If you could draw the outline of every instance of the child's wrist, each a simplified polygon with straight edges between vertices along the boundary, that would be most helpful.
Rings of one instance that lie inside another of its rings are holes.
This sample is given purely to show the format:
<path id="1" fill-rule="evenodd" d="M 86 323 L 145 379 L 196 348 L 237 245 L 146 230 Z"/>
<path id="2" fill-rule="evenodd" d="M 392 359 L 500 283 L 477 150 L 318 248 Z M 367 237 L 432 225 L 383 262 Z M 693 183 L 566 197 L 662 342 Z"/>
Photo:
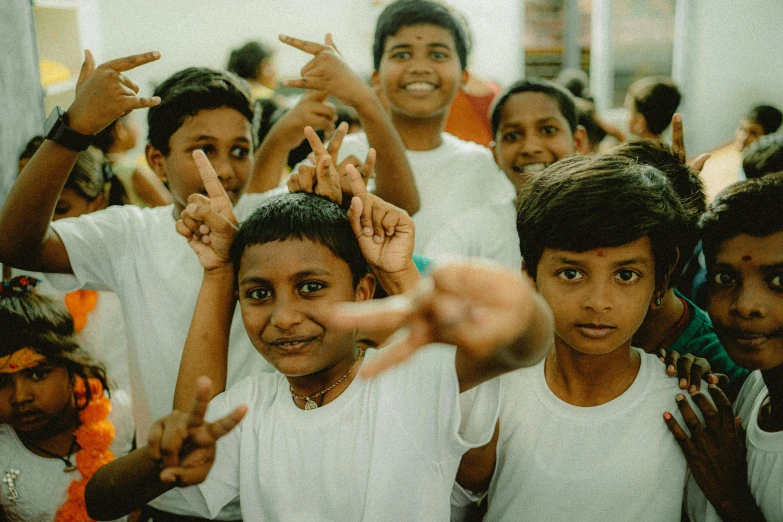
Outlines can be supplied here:
<path id="1" fill-rule="evenodd" d="M 204 267 L 204 278 L 225 280 L 226 279 L 231 279 L 233 282 L 234 274 L 233 264 L 227 261 L 226 263 L 210 267 Z"/>
<path id="2" fill-rule="evenodd" d="M 412 262 L 407 266 L 399 271 L 391 272 L 387 272 L 377 269 L 372 271 L 376 274 L 379 283 L 389 295 L 398 295 L 406 292 L 414 288 L 422 277 L 415 264 Z"/>

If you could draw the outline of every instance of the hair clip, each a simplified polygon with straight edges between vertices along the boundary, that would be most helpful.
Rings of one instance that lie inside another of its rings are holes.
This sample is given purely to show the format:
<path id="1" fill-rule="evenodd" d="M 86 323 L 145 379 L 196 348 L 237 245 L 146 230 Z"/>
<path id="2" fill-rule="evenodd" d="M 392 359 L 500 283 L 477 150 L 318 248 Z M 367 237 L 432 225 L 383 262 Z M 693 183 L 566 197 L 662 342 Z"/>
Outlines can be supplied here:
<path id="1" fill-rule="evenodd" d="M 3 281 L 0 285 L 0 297 L 7 297 L 21 294 L 33 291 L 33 290 L 41 281 L 35 278 L 28 276 L 17 276 L 7 281 Z"/>

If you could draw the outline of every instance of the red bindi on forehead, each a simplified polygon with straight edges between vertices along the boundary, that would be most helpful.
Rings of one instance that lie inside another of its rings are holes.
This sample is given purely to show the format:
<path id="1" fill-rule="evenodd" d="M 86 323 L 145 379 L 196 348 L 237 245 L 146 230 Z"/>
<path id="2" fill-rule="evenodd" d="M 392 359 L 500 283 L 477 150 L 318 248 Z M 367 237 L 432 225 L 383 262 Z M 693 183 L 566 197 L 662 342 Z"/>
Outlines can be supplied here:
<path id="1" fill-rule="evenodd" d="M 596 256 L 601 257 L 606 257 L 606 254 L 604 250 L 602 249 L 596 249 L 595 252 Z"/>

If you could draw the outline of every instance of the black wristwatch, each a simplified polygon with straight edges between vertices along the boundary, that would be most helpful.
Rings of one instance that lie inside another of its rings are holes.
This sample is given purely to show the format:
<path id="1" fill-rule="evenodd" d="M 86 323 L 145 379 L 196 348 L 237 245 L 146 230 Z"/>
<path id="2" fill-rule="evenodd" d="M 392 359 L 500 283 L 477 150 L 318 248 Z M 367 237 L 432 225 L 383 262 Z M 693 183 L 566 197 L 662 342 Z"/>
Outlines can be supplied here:
<path id="1" fill-rule="evenodd" d="M 56 106 L 51 112 L 48 117 L 45 124 L 46 138 L 54 141 L 63 146 L 76 151 L 84 151 L 90 146 L 94 137 L 93 135 L 85 135 L 75 131 L 67 126 L 67 114 L 60 106 Z"/>

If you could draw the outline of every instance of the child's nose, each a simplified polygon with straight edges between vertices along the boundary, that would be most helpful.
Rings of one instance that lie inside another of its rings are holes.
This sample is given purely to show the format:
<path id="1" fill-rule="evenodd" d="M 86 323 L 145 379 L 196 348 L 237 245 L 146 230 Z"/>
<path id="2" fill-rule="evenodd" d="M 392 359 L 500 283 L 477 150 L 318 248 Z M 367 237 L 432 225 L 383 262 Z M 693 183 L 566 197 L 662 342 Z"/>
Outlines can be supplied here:
<path id="1" fill-rule="evenodd" d="M 730 308 L 730 313 L 735 316 L 745 319 L 763 318 L 767 315 L 768 308 L 762 297 L 764 294 L 747 287 L 743 286 L 738 292 L 735 299 Z"/>
<path id="2" fill-rule="evenodd" d="M 284 331 L 288 330 L 302 322 L 302 314 L 292 299 L 284 298 L 277 298 L 270 319 L 271 324 L 280 330 Z"/>
<path id="3" fill-rule="evenodd" d="M 32 401 L 33 396 L 31 387 L 21 379 L 15 379 L 12 386 L 11 405 L 20 405 Z"/>
<path id="4" fill-rule="evenodd" d="M 612 309 L 611 284 L 598 282 L 593 283 L 585 286 L 584 291 L 584 295 L 582 301 L 583 308 L 595 311 L 596 312 L 604 312 Z"/>
<path id="5" fill-rule="evenodd" d="M 216 172 L 217 176 L 221 181 L 229 179 L 233 177 L 234 175 L 233 167 L 229 158 L 219 157 L 212 160 L 211 163 Z"/>

